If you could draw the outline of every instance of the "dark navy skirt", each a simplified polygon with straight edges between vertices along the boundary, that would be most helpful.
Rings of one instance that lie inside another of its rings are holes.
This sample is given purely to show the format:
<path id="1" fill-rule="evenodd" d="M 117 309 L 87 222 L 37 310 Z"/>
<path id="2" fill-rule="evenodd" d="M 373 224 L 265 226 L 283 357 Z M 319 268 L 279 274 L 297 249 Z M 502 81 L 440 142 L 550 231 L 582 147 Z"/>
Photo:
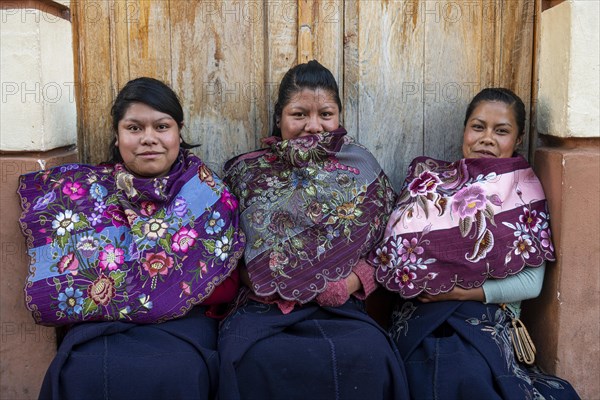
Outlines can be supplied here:
<path id="1" fill-rule="evenodd" d="M 411 396 L 414 400 L 429 399 L 507 399 L 580 399 L 570 383 L 554 376 L 543 374 L 539 369 L 528 367 L 516 360 L 508 328 L 511 319 L 498 306 L 469 301 L 462 302 L 450 301 L 427 303 L 406 301 L 396 308 L 390 333 L 394 339 L 405 363 Z"/>
<path id="2" fill-rule="evenodd" d="M 286 315 L 281 313 L 277 306 L 250 301 L 225 320 L 221 328 L 219 338 L 219 351 L 221 360 L 219 394 L 219 400 L 250 399 L 299 399 L 306 400 L 325 399 L 329 400 L 342 399 L 409 399 L 404 368 L 393 343 L 384 331 L 365 313 L 362 302 L 352 299 L 340 307 L 321 307 L 315 304 L 307 304 Z"/>
<path id="3" fill-rule="evenodd" d="M 210 399 L 215 397 L 218 379 L 218 354 L 216 350 L 218 323 L 204 315 L 204 307 L 195 307 L 185 317 L 159 324 L 141 325 L 123 322 L 94 322 L 78 324 L 68 332 L 47 372 L 40 393 L 40 399 L 66 400 L 117 399 Z"/>

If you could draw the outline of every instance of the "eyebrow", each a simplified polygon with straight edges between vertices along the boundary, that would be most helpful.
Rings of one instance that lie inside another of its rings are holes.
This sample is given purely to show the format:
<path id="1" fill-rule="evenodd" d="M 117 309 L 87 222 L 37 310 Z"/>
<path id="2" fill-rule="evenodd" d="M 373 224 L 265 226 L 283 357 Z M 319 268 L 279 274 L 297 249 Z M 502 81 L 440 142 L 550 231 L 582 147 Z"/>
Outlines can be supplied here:
<path id="1" fill-rule="evenodd" d="M 474 120 L 484 123 L 488 124 L 487 123 L 487 121 L 483 119 L 481 119 L 477 117 L 474 117 L 470 120 Z M 508 122 L 502 122 L 496 125 L 497 126 L 506 125 L 512 127 L 512 126 L 513 125 Z"/>
<path id="2" fill-rule="evenodd" d="M 120 121 L 127 122 L 131 122 L 142 123 L 142 121 L 132 117 L 128 117 L 130 118 L 124 118 Z M 162 117 L 158 119 L 151 121 L 154 123 L 163 121 L 164 120 L 173 121 L 175 120 L 171 117 Z"/>

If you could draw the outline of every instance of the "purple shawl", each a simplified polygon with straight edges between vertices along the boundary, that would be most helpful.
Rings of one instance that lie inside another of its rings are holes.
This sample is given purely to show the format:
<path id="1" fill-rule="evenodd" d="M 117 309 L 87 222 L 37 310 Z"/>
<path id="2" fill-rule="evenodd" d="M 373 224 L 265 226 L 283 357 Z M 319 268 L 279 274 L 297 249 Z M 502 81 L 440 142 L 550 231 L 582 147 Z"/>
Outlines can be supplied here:
<path id="1" fill-rule="evenodd" d="M 222 183 L 199 158 L 182 150 L 169 175 L 161 178 L 136 178 L 120 164 L 95 166 L 70 164 L 21 176 L 19 191 L 23 210 L 20 223 L 27 242 L 31 263 L 25 289 L 27 306 L 38 324 L 59 325 L 92 320 L 121 320 L 142 323 L 155 323 L 183 316 L 190 308 L 206 299 L 218 285 L 230 275 L 243 251 L 244 236 L 238 229 L 237 201 Z"/>
<path id="2" fill-rule="evenodd" d="M 462 159 L 453 163 L 420 157 L 411 163 L 405 182 L 387 226 L 384 240 L 370 256 L 369 261 L 377 267 L 376 279 L 388 289 L 400 293 L 403 298 L 413 298 L 424 291 L 433 295 L 450 291 L 457 285 L 466 289 L 481 286 L 487 278 L 500 279 L 519 272 L 526 266 L 540 266 L 545 260 L 554 261 L 554 256 L 545 197 L 540 182 L 525 159 L 519 156 L 505 159 Z"/>
<path id="3" fill-rule="evenodd" d="M 373 156 L 364 148 L 347 137 L 344 128 L 332 132 L 283 141 L 279 138 L 268 138 L 270 148 L 239 156 L 225 164 L 226 181 L 240 201 L 241 223 L 247 238 L 245 261 L 255 295 L 266 297 L 277 294 L 282 299 L 304 303 L 309 302 L 326 289 L 327 282 L 340 280 L 348 276 L 359 259 L 368 253 L 381 236 L 394 199 L 394 194 L 387 178 Z"/>

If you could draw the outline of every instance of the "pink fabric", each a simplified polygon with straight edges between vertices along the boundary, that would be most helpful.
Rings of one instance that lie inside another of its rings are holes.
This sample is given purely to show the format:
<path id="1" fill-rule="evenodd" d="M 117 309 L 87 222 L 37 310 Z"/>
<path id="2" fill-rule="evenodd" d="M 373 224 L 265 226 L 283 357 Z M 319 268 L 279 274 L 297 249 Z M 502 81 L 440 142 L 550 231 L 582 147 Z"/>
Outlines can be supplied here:
<path id="1" fill-rule="evenodd" d="M 323 306 L 336 307 L 343 305 L 349 298 L 348 290 L 347 286 L 346 279 L 343 279 L 338 281 L 332 282 L 328 282 L 325 291 L 321 293 L 316 297 L 316 301 L 319 305 Z"/>
<path id="2" fill-rule="evenodd" d="M 353 272 L 357 275 L 361 283 L 362 288 L 358 291 L 353 293 L 353 296 L 361 300 L 364 300 L 377 288 L 377 284 L 375 278 L 375 268 L 369 264 L 366 260 L 360 259 L 356 266 L 353 268 Z"/>

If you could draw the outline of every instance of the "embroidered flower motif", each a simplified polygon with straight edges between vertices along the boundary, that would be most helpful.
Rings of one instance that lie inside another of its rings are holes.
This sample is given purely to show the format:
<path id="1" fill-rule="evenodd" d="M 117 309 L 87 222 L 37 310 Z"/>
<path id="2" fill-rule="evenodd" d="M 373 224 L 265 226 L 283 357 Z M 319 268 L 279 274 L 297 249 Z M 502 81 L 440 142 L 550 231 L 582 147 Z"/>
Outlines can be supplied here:
<path id="1" fill-rule="evenodd" d="M 90 217 L 89 221 L 92 226 L 95 226 L 102 221 L 102 215 L 100 214 L 92 213 L 90 216 Z"/>
<path id="2" fill-rule="evenodd" d="M 337 218 L 344 220 L 349 220 L 349 221 L 353 220 L 358 217 L 362 214 L 355 204 L 351 202 L 346 202 L 336 208 Z"/>
<path id="3" fill-rule="evenodd" d="M 99 267 L 103 270 L 107 269 L 111 271 L 117 269 L 120 265 L 124 263 L 124 250 L 116 247 L 111 244 L 106 246 L 99 256 Z"/>
<path id="4" fill-rule="evenodd" d="M 550 231 L 546 230 L 542 230 L 540 234 L 541 238 L 541 243 L 544 248 L 549 248 L 550 251 L 554 251 L 554 249 L 551 237 Z"/>
<path id="5" fill-rule="evenodd" d="M 33 209 L 37 211 L 46 209 L 49 204 L 53 202 L 56 198 L 56 195 L 54 191 L 53 191 L 46 194 L 42 197 L 37 200 L 35 206 L 34 204 Z"/>
<path id="6" fill-rule="evenodd" d="M 128 222 L 127 217 L 122 209 L 121 209 L 116 205 L 112 204 L 111 203 L 103 214 L 106 218 L 110 219 L 112 224 L 116 227 L 127 226 Z"/>
<path id="7" fill-rule="evenodd" d="M 513 246 L 515 246 L 515 250 L 514 250 L 516 255 L 521 255 L 521 257 L 525 259 L 529 259 L 530 252 L 531 253 L 535 253 L 536 251 L 535 247 L 532 246 L 532 242 L 530 239 L 524 238 L 519 238 L 519 239 L 513 242 Z"/>
<path id="8" fill-rule="evenodd" d="M 165 235 L 166 231 L 170 226 L 162 219 L 158 219 L 152 218 L 143 226 L 142 231 L 147 238 L 151 240 L 157 240 Z"/>
<path id="9" fill-rule="evenodd" d="M 172 237 L 172 249 L 178 252 L 180 251 L 186 253 L 189 249 L 189 248 L 193 246 L 197 237 L 198 237 L 198 233 L 193 229 L 188 229 L 183 227 Z"/>
<path id="10" fill-rule="evenodd" d="M 220 219 L 221 215 L 218 211 L 213 211 L 204 226 L 206 233 L 211 234 L 215 234 L 220 232 L 225 225 L 224 219 Z"/>
<path id="11" fill-rule="evenodd" d="M 118 189 L 123 191 L 125 195 L 129 198 L 131 198 L 137 195 L 137 191 L 133 185 L 134 176 L 128 172 L 124 171 L 120 171 L 116 173 L 115 179 L 116 185 Z"/>
<path id="12" fill-rule="evenodd" d="M 289 263 L 289 259 L 284 253 L 273 251 L 269 256 L 269 268 L 274 272 L 283 275 L 282 271 L 285 266 Z"/>
<path id="13" fill-rule="evenodd" d="M 283 237 L 287 236 L 287 232 L 293 228 L 295 224 L 290 214 L 286 212 L 277 211 L 272 214 L 271 221 L 268 226 L 269 231 L 279 237 Z"/>
<path id="14" fill-rule="evenodd" d="M 434 193 L 438 185 L 442 182 L 438 176 L 434 173 L 428 170 L 424 170 L 418 177 L 414 179 L 408 184 L 408 188 L 412 197 L 423 196 L 427 195 L 427 193 Z"/>
<path id="15" fill-rule="evenodd" d="M 310 185 L 310 181 L 305 175 L 298 171 L 303 171 L 301 170 L 296 170 L 296 169 L 292 171 L 291 178 L 291 186 L 296 189 L 308 188 Z"/>
<path id="16" fill-rule="evenodd" d="M 527 228 L 533 232 L 538 232 L 540 225 L 542 221 L 537 215 L 537 210 L 530 210 L 525 207 L 523 209 L 523 214 L 519 216 L 519 221 L 525 225 Z"/>
<path id="17" fill-rule="evenodd" d="M 158 274 L 162 275 L 166 275 L 169 269 L 173 267 L 173 257 L 167 256 L 165 252 L 162 251 L 158 253 L 147 253 L 146 255 L 145 262 L 142 264 L 145 270 L 149 273 L 150 277 L 154 277 Z"/>
<path id="18" fill-rule="evenodd" d="M 93 183 L 90 188 L 90 194 L 94 199 L 98 201 L 102 201 L 103 199 L 108 193 L 107 189 L 103 186 L 97 183 Z"/>
<path id="19" fill-rule="evenodd" d="M 215 245 L 215 250 L 214 252 L 215 256 L 219 257 L 221 261 L 225 261 L 227 258 L 231 249 L 230 242 L 229 238 L 226 236 L 222 236 L 220 240 L 216 240 Z"/>
<path id="20" fill-rule="evenodd" d="M 406 239 L 402 239 L 402 247 L 399 248 L 398 253 L 401 257 L 403 263 L 404 262 L 409 259 L 411 263 L 415 263 L 417 258 L 416 259 L 416 255 L 423 254 L 424 250 L 422 246 L 418 246 L 418 242 L 417 238 L 411 238 L 410 242 Z"/>
<path id="21" fill-rule="evenodd" d="M 130 209 L 126 209 L 125 208 L 124 213 L 127 219 L 128 225 L 128 226 L 132 226 L 138 217 L 138 214 L 134 211 Z"/>
<path id="22" fill-rule="evenodd" d="M 454 199 L 452 205 L 452 212 L 459 215 L 459 218 L 472 217 L 480 210 L 484 210 L 486 207 L 486 197 L 484 191 L 480 186 L 473 185 L 464 188 L 460 190 L 454 195 Z"/>
<path id="23" fill-rule="evenodd" d="M 125 308 L 119 310 L 119 318 L 122 319 L 127 318 L 131 318 L 128 316 L 131 311 L 131 307 L 130 306 L 126 306 Z"/>
<path id="24" fill-rule="evenodd" d="M 105 203 L 101 201 L 99 201 L 94 203 L 94 210 L 100 213 L 104 212 L 105 211 L 107 207 Z"/>
<path id="25" fill-rule="evenodd" d="M 154 302 L 150 301 L 150 296 L 146 294 L 141 294 L 138 296 L 138 300 L 142 306 L 143 307 L 149 310 L 153 308 L 153 303 Z"/>
<path id="26" fill-rule="evenodd" d="M 148 201 L 142 201 L 141 206 L 140 213 L 145 216 L 151 216 L 156 212 L 157 208 L 156 204 L 154 202 Z"/>
<path id="27" fill-rule="evenodd" d="M 67 270 L 71 271 L 71 275 L 77 275 L 78 271 L 79 262 L 73 252 L 71 252 L 66 255 L 62 256 L 58 264 L 58 269 L 59 273 L 63 274 Z"/>
<path id="28" fill-rule="evenodd" d="M 115 283 L 113 278 L 105 275 L 101 274 L 93 283 L 88 286 L 87 291 L 87 295 L 93 300 L 95 304 L 105 306 L 112 300 L 116 293 Z"/>
<path id="29" fill-rule="evenodd" d="M 407 266 L 405 266 L 401 269 L 396 269 L 395 274 L 394 281 L 402 288 L 406 286 L 410 289 L 414 288 L 413 280 L 417 278 L 417 275 Z"/>
<path id="30" fill-rule="evenodd" d="M 210 170 L 205 164 L 202 164 L 198 169 L 198 176 L 201 181 L 207 184 L 211 188 L 215 187 L 215 183 L 212 172 Z"/>
<path id="31" fill-rule="evenodd" d="M 179 196 L 176 197 L 176 198 L 169 207 L 168 211 L 169 215 L 173 213 L 179 217 L 182 217 L 186 215 L 188 208 L 187 202 L 186 201 L 183 197 Z"/>
<path id="32" fill-rule="evenodd" d="M 58 298 L 59 302 L 58 306 L 60 310 L 64 311 L 69 316 L 81 313 L 84 300 L 82 291 L 79 289 L 75 289 L 72 287 L 67 287 L 64 292 L 59 293 Z"/>
<path id="33" fill-rule="evenodd" d="M 67 232 L 71 232 L 74 228 L 74 224 L 78 222 L 80 218 L 78 214 L 73 214 L 73 211 L 68 209 L 63 212 L 60 212 L 52 222 L 52 228 L 56 230 L 56 234 L 59 236 L 64 236 Z"/>
<path id="34" fill-rule="evenodd" d="M 76 248 L 84 258 L 91 258 L 95 253 L 98 248 L 98 240 L 91 236 L 84 236 L 79 239 Z"/>
<path id="35" fill-rule="evenodd" d="M 382 271 L 393 268 L 393 266 L 395 259 L 395 255 L 392 251 L 388 251 L 387 246 L 384 246 L 376 249 L 376 257 L 372 260 L 376 267 L 381 267 Z"/>
<path id="36" fill-rule="evenodd" d="M 182 291 L 182 296 L 184 293 L 187 297 L 188 296 L 191 294 L 191 288 L 189 284 L 185 282 L 181 281 L 183 282 L 180 282 L 180 287 Z"/>
<path id="37" fill-rule="evenodd" d="M 266 215 L 264 210 L 262 209 L 257 209 L 251 213 L 249 218 L 251 222 L 255 225 L 260 227 L 264 224 Z"/>
<path id="38" fill-rule="evenodd" d="M 62 192 L 66 195 L 72 200 L 77 200 L 85 196 L 86 192 L 85 188 L 83 188 L 82 184 L 78 182 L 70 182 L 70 181 L 65 183 L 63 187 Z"/>
<path id="39" fill-rule="evenodd" d="M 238 201 L 237 200 L 230 192 L 225 189 L 224 189 L 221 196 L 220 201 L 230 210 L 234 210 L 236 209 L 238 205 Z"/>
<path id="40" fill-rule="evenodd" d="M 352 181 L 348 175 L 344 173 L 343 173 L 336 176 L 336 181 L 340 186 L 345 188 L 350 186 L 352 183 Z"/>
<path id="41" fill-rule="evenodd" d="M 323 218 L 323 205 L 319 202 L 315 200 L 313 200 L 308 206 L 306 210 L 306 215 L 310 218 L 312 222 L 317 223 Z"/>

